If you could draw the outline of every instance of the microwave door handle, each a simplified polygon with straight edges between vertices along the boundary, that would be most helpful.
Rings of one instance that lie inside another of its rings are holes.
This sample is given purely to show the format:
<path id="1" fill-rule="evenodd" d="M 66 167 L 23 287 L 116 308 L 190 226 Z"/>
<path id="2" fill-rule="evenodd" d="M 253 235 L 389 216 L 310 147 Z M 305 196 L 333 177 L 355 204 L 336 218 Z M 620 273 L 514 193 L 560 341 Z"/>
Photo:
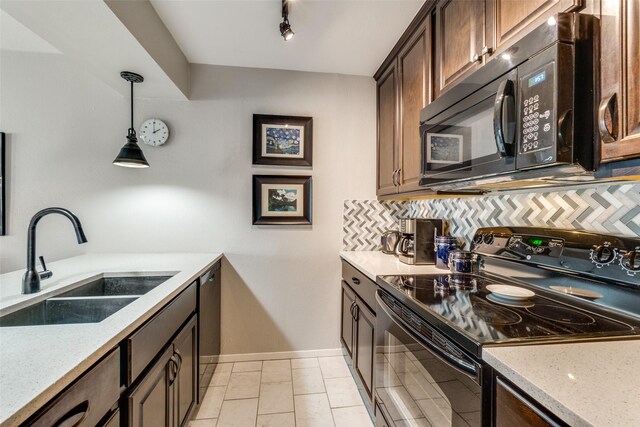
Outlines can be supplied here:
<path id="1" fill-rule="evenodd" d="M 495 140 L 499 155 L 502 157 L 513 157 L 515 152 L 514 148 L 515 128 L 515 111 L 514 88 L 513 81 L 507 79 L 501 82 L 498 88 L 494 105 L 494 132 Z"/>
<path id="2" fill-rule="evenodd" d="M 376 300 L 378 305 L 391 320 L 403 331 L 428 351 L 441 361 L 452 368 L 474 380 L 475 382 L 479 382 L 479 370 L 475 365 L 463 360 L 441 350 L 438 346 L 416 333 L 412 327 L 390 309 L 386 303 L 380 298 L 379 291 L 375 293 Z"/>

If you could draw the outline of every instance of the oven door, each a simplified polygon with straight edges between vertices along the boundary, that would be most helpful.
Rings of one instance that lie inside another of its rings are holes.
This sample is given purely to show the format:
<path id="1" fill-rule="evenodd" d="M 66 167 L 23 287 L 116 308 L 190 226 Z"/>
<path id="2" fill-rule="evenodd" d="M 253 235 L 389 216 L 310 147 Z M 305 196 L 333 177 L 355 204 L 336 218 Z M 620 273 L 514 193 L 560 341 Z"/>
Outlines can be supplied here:
<path id="1" fill-rule="evenodd" d="M 404 307 L 400 306 L 394 298 L 379 289 L 376 295 L 378 307 L 376 322 L 376 427 L 422 426 L 482 426 L 482 408 L 481 365 L 430 326 Z M 431 336 L 426 337 L 428 328 Z"/>
<path id="2" fill-rule="evenodd" d="M 435 187 L 440 184 L 461 180 L 465 181 L 488 176 L 514 172 L 516 165 L 515 159 L 516 137 L 515 87 L 517 80 L 517 71 L 513 70 L 442 111 L 429 111 L 429 106 L 423 111 L 423 115 L 433 115 L 420 125 L 422 160 L 422 173 L 420 186 Z"/>

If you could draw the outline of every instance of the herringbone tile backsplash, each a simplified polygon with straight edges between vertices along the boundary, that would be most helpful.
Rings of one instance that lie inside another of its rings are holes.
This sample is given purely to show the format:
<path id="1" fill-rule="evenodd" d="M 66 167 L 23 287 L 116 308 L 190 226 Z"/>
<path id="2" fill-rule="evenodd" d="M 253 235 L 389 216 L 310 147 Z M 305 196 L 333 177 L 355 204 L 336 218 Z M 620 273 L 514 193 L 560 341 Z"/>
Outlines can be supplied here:
<path id="1" fill-rule="evenodd" d="M 506 225 L 539 226 L 574 229 L 582 229 L 606 233 L 633 236 L 640 236 L 640 184 L 624 184 L 620 185 L 604 185 L 552 191 L 503 194 L 474 197 L 384 202 L 373 200 L 347 200 L 344 204 L 343 227 L 343 250 L 379 250 L 381 233 L 390 229 L 397 229 L 397 219 L 404 216 L 449 219 L 451 234 L 464 239 L 469 244 L 475 230 L 480 227 Z"/>

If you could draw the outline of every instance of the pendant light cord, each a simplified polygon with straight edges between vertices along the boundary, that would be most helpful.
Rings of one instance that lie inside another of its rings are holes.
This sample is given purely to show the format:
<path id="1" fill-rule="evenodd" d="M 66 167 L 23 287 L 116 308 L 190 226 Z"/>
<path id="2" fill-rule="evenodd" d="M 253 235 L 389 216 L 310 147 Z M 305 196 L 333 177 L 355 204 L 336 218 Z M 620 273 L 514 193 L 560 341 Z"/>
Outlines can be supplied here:
<path id="1" fill-rule="evenodd" d="M 133 88 L 134 84 L 132 80 L 130 83 L 131 87 L 131 92 L 130 96 L 131 100 L 131 125 L 130 129 L 133 130 L 134 128 L 134 108 L 133 104 L 134 100 L 133 93 Z"/>

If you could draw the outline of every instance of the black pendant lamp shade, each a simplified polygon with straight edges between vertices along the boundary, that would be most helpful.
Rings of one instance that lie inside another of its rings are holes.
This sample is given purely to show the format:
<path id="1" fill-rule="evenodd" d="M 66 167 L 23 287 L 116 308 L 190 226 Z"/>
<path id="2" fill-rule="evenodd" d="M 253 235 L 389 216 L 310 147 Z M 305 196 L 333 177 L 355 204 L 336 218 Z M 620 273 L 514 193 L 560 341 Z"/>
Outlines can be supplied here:
<path id="1" fill-rule="evenodd" d="M 131 125 L 128 131 L 126 144 L 122 148 L 113 163 L 114 165 L 126 167 L 139 168 L 143 168 L 150 167 L 140 147 L 138 146 L 136 134 L 133 122 L 133 84 L 143 82 L 144 78 L 140 75 L 132 72 L 122 71 L 120 76 L 131 84 Z"/>

